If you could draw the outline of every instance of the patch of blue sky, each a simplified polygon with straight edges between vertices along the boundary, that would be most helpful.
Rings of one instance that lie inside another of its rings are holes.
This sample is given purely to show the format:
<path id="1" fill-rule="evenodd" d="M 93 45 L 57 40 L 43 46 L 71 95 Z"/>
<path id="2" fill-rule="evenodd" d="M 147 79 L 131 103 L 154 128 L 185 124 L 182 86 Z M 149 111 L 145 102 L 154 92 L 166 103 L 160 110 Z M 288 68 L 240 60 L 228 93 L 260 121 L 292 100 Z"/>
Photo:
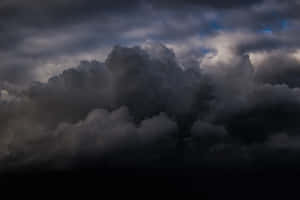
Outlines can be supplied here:
<path id="1" fill-rule="evenodd" d="M 282 20 L 281 23 L 281 29 L 285 30 L 286 29 L 289 27 L 289 24 L 287 20 Z"/>
<path id="2" fill-rule="evenodd" d="M 274 31 L 270 28 L 265 28 L 260 31 L 264 34 L 272 34 L 273 32 Z"/>
<path id="3" fill-rule="evenodd" d="M 224 29 L 224 27 L 217 21 L 214 21 L 210 22 L 210 28 L 215 31 L 219 31 Z"/>
<path id="4" fill-rule="evenodd" d="M 200 52 L 203 54 L 207 54 L 212 52 L 214 50 L 207 48 L 200 48 Z"/>

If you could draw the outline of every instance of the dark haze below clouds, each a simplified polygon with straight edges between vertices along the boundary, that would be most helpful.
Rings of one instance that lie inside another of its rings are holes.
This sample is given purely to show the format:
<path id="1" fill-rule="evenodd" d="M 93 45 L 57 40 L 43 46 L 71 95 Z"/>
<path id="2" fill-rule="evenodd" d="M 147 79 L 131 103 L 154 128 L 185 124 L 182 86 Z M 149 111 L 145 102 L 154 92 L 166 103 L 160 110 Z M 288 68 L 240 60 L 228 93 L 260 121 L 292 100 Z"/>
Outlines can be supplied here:
<path id="1" fill-rule="evenodd" d="M 300 154 L 299 120 L 300 114 L 300 62 L 298 1 L 259 0 L 255 1 L 184 1 L 152 0 L 114 1 L 85 1 L 81 0 L 45 1 L 30 0 L 24 1 L 9 0 L 0 2 L 0 112 L 0 168 L 3 172 L 29 167 L 44 169 L 69 169 L 84 167 L 204 167 L 243 167 L 284 165 L 289 166 L 299 165 L 297 158 Z"/>

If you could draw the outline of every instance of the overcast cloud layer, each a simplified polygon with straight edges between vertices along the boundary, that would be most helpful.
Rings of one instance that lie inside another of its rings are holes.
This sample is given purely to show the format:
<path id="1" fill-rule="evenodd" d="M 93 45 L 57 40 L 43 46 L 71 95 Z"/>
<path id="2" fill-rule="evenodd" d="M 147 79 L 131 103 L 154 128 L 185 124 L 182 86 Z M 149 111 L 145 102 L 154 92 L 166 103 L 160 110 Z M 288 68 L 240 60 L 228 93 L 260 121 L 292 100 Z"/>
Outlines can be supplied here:
<path id="1" fill-rule="evenodd" d="M 103 1 L 63 0 L 58 1 L 16 0 L 5 0 L 0 3 L 0 132 L 0 170 L 5 171 L 30 166 L 37 166 L 41 168 L 71 168 L 83 165 L 100 166 L 162 166 L 175 167 L 182 164 L 186 166 L 251 166 L 261 163 L 298 164 L 297 158 L 300 154 L 299 118 L 300 114 L 300 62 L 299 17 L 300 2 L 296 0 L 281 1 L 277 0 L 230 1 L 162 0 Z"/>

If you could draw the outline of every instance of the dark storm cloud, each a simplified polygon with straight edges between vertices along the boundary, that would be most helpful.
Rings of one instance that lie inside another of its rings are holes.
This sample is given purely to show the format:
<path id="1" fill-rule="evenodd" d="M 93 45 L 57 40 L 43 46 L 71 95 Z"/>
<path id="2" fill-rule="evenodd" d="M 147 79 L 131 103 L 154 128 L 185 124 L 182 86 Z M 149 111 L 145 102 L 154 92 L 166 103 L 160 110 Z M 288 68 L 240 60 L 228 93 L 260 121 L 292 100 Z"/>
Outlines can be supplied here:
<path id="1" fill-rule="evenodd" d="M 155 1 L 80 1 L 44 1 L 30 0 L 21 2 L 17 0 L 0 2 L 1 59 L 0 74 L 0 159 L 2 169 L 35 164 L 47 167 L 60 167 L 82 165 L 128 164 L 175 165 L 183 158 L 190 165 L 236 163 L 249 164 L 263 160 L 267 162 L 282 154 L 282 148 L 298 156 L 300 126 L 298 121 L 300 117 L 299 62 L 298 15 L 296 11 L 299 6 L 297 1 L 280 2 L 275 0 L 255 1 Z M 97 57 L 106 58 L 99 61 L 83 61 L 74 69 L 75 63 L 86 57 L 90 60 Z M 168 47 L 153 41 L 165 41 Z M 144 43 L 148 38 L 151 42 Z"/>
<path id="2" fill-rule="evenodd" d="M 232 8 L 242 6 L 247 6 L 262 2 L 260 0 L 252 1 L 237 1 L 233 0 L 224 2 L 200 0 L 198 1 L 190 0 L 192 1 L 181 1 L 181 0 L 169 2 L 170 1 L 161 1 L 151 0 L 147 1 L 139 0 L 130 0 L 125 2 L 120 0 L 106 1 L 88 1 L 79 0 L 71 1 L 67 0 L 59 1 L 45 1 L 41 2 L 36 0 L 27 0 L 23 1 L 3 1 L 0 5 L 1 21 L 5 22 L 2 29 L 9 27 L 27 26 L 27 25 L 39 28 L 62 24 L 78 22 L 80 20 L 88 19 L 93 16 L 97 15 L 105 18 L 107 14 L 114 15 L 118 15 L 119 13 L 131 11 L 145 5 L 151 5 L 157 8 L 163 7 L 172 9 L 172 7 L 193 6 L 207 6 L 215 8 Z"/>
<path id="3" fill-rule="evenodd" d="M 221 31 L 245 30 L 254 33 L 258 39 L 249 43 L 243 41 L 240 48 L 244 51 L 253 51 L 263 49 L 296 47 L 299 43 L 296 34 L 292 35 L 297 29 L 289 29 L 296 26 L 297 16 L 292 12 L 299 5 L 294 1 L 283 2 L 270 0 L 262 1 L 200 1 L 158 1 L 154 0 L 146 1 L 139 0 L 125 1 L 84 1 L 80 0 L 72 1 L 44 1 L 28 0 L 26 1 L 4 1 L 0 4 L 1 22 L 0 29 L 1 38 L 0 55 L 3 60 L 0 68 L 2 80 L 20 84 L 27 84 L 33 81 L 45 81 L 53 75 L 62 72 L 55 65 L 66 65 L 64 69 L 75 65 L 79 60 L 86 59 L 86 54 L 91 54 L 95 60 L 97 51 L 102 50 L 102 59 L 106 56 L 110 48 L 116 44 L 130 45 L 139 44 L 147 39 L 153 39 L 170 43 L 185 40 L 200 35 L 204 37 L 217 35 Z M 259 32 L 267 28 L 274 30 L 274 38 L 261 37 Z M 283 21 L 287 22 L 285 33 L 280 33 Z M 193 53 L 198 57 L 202 54 L 198 49 Z"/>
<path id="4" fill-rule="evenodd" d="M 168 8 L 177 12 L 179 8 L 186 6 L 209 6 L 215 8 L 232 8 L 242 6 L 247 6 L 262 2 L 260 1 L 228 1 L 221 3 L 217 1 L 172 1 L 171 5 L 168 1 L 156 1 L 152 0 L 148 1 L 135 0 L 125 1 L 91 1 L 87 2 L 82 0 L 71 1 L 67 0 L 61 1 L 44 1 L 41 3 L 36 0 L 28 0 L 24 1 L 3 1 L 0 5 L 1 21 L 2 21 L 0 29 L 2 33 L 8 36 L 9 40 L 3 40 L 2 44 L 13 45 L 24 37 L 26 33 L 29 34 L 33 31 L 45 29 L 57 28 L 82 22 L 83 21 L 94 19 L 98 19 L 100 23 L 108 23 L 109 17 L 114 16 L 126 15 L 130 13 L 135 12 L 143 8 L 144 5 L 154 5 L 157 10 L 162 6 Z M 23 31 L 25 27 L 27 31 Z"/>
<path id="5" fill-rule="evenodd" d="M 18 1 L 5 1 L 0 4 L 1 12 L 3 19 L 10 20 L 7 22 L 17 22 L 19 21 L 29 25 L 32 24 L 38 25 L 42 27 L 46 25 L 46 26 L 76 21 L 81 18 L 83 18 L 97 14 L 101 14 L 106 11 L 108 12 L 112 11 L 116 12 L 133 8 L 138 5 L 138 1 L 134 1 L 136 0 L 126 2 L 122 1 L 91 1 L 87 2 L 82 0 L 68 1 L 70 0 L 56 1 L 45 1 L 42 3 L 36 0 L 27 0 L 22 2 Z M 12 23 L 7 25 L 13 25 Z"/>
<path id="6" fill-rule="evenodd" d="M 259 65 L 256 71 L 256 78 L 260 81 L 267 83 L 274 84 L 285 84 L 289 86 L 290 87 L 295 88 L 299 87 L 300 82 L 299 77 L 300 68 L 299 63 L 295 58 L 291 58 L 286 55 L 282 52 L 279 58 L 278 54 L 271 56 Z"/>
<path id="7" fill-rule="evenodd" d="M 61 75 L 52 78 L 45 84 L 37 83 L 21 92 L 15 93 L 10 88 L 3 86 L 3 107 L 9 109 L 1 114 L 7 126 L 2 127 L 3 131 L 2 135 L 4 143 L 3 159 L 14 164 L 14 160 L 31 164 L 31 160 L 35 162 L 40 161 L 46 162 L 49 156 L 73 156 L 73 150 L 86 157 L 94 152 L 96 156 L 106 151 L 111 152 L 109 149 L 115 146 L 119 148 L 123 145 L 133 147 L 148 143 L 155 144 L 158 138 L 162 137 L 166 134 L 173 137 L 173 143 L 176 143 L 177 125 L 180 129 L 193 122 L 183 122 L 189 117 L 195 118 L 209 99 L 209 86 L 199 72 L 189 71 L 184 71 L 177 65 L 174 53 L 160 44 L 152 45 L 151 48 L 161 49 L 161 55 L 150 54 L 138 47 L 131 48 L 115 47 L 109 56 L 105 64 L 96 61 L 90 62 L 84 61 L 77 68 L 64 71 Z M 87 152 L 80 148 L 86 148 L 81 143 L 85 141 L 87 146 L 100 135 L 99 142 L 107 144 L 107 148 L 100 143 Z M 58 146 L 58 148 L 68 148 L 68 146 L 60 147 L 60 142 L 76 146 L 70 150 L 66 149 L 54 150 L 51 145 Z M 117 111 L 122 106 L 128 107 L 128 109 Z M 129 142 L 130 138 L 136 140 L 137 144 Z M 37 155 L 32 152 L 42 147 Z M 66 125 L 62 123 L 73 123 L 75 127 Z M 99 108 L 106 109 L 102 111 L 93 111 Z M 107 110 L 113 110 L 111 116 Z M 84 122 L 78 122 L 88 116 Z M 94 129 L 88 132 L 86 128 Z M 68 140 L 64 142 L 65 134 Z M 111 144 L 109 145 L 110 137 L 112 137 Z M 41 160 L 40 156 L 47 158 Z M 169 115 L 175 122 L 168 118 Z M 91 133 L 91 138 L 86 134 Z M 98 147 L 104 150 L 98 151 Z M 111 124 L 110 129 L 107 124 Z M 20 152 L 24 151 L 25 155 Z M 56 158 L 52 159 L 57 162 Z"/>
<path id="8" fill-rule="evenodd" d="M 131 149 L 135 149 L 141 146 L 158 142 L 171 139 L 177 130 L 177 125 L 164 114 L 157 115 L 143 121 L 139 124 L 135 123 L 126 107 L 122 107 L 111 112 L 103 109 L 96 109 L 89 113 L 86 118 L 74 124 L 66 123 L 59 124 L 57 128 L 53 130 L 47 129 L 46 127 L 26 119 L 18 120 L 13 121 L 11 125 L 16 125 L 12 133 L 8 130 L 2 133 L 1 153 L 0 157 L 3 162 L 2 169 L 9 167 L 24 166 L 35 164 L 48 163 L 48 168 L 56 167 L 62 168 L 74 165 L 80 159 L 92 158 L 96 160 L 117 152 L 127 151 Z M 13 134 L 19 134 L 12 140 Z M 130 158 L 130 154 L 126 156 L 129 157 L 123 160 Z"/>
<path id="9" fill-rule="evenodd" d="M 2 84 L 1 99 L 1 154 L 2 169 L 33 165 L 48 168 L 77 166 L 83 164 L 96 166 L 109 165 L 176 165 L 176 157 L 185 156 L 188 165 L 207 165 L 225 162 L 230 163 L 248 164 L 264 158 L 268 163 L 267 154 L 271 155 L 290 144 L 288 151 L 295 151 L 298 143 L 290 143 L 290 138 L 298 138 L 300 110 L 300 92 L 298 88 L 293 88 L 275 83 L 267 85 L 258 80 L 247 55 L 239 57 L 233 66 L 218 66 L 214 71 L 207 73 L 192 68 L 183 70 L 177 61 L 174 53 L 161 44 L 149 43 L 145 48 L 137 47 L 129 48 L 118 46 L 114 48 L 104 63 L 83 61 L 78 67 L 64 71 L 63 73 L 50 79 L 47 83 L 36 83 L 28 88 L 21 88 L 7 84 Z M 279 137 L 284 137 L 285 144 L 278 144 Z"/>
<path id="10" fill-rule="evenodd" d="M 188 1 L 182 0 L 177 0 L 173 1 L 169 0 L 161 0 L 163 1 L 155 0 L 150 0 L 149 2 L 156 6 L 161 6 L 165 8 L 171 8 L 185 6 L 205 6 L 220 9 L 237 8 L 239 7 L 250 6 L 263 2 L 263 0 L 248 0 L 244 1 L 234 0 L 222 1 L 222 2 L 215 0 L 186 0 Z"/>
<path id="11" fill-rule="evenodd" d="M 35 104 L 46 122 L 53 126 L 62 121 L 76 122 L 84 117 L 92 110 L 96 108 L 116 109 L 122 106 L 127 106 L 133 115 L 135 120 L 138 121 L 158 114 L 163 111 L 176 119 L 180 119 L 180 126 L 185 126 L 186 120 L 188 124 L 193 123 L 187 119 L 197 118 L 201 111 L 207 110 L 207 105 L 212 97 L 210 94 L 211 88 L 208 78 L 191 69 L 185 71 L 178 66 L 173 52 L 160 44 L 151 44 L 147 51 L 151 54 L 143 50 L 139 47 L 129 48 L 120 47 L 120 46 L 115 47 L 108 57 L 105 63 L 101 63 L 96 61 L 90 62 L 84 61 L 77 68 L 64 71 L 61 75 L 52 78 L 45 84 L 36 84 L 26 91 L 30 98 L 34 100 Z M 161 52 L 158 54 L 152 54 L 150 52 Z"/>

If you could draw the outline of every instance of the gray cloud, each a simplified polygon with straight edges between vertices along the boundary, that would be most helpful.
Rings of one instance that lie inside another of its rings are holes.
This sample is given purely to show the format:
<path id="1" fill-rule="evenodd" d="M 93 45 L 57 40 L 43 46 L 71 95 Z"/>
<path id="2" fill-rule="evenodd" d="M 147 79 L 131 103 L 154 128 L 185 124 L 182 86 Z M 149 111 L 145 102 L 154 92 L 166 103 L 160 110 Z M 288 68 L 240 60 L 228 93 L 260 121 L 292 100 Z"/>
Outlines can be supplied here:
<path id="1" fill-rule="evenodd" d="M 290 87 L 295 88 L 299 87 L 299 63 L 295 58 L 292 58 L 285 54 L 281 52 L 279 57 L 278 53 L 274 55 L 272 55 L 265 60 L 262 63 L 261 62 L 257 68 L 256 73 L 256 78 L 261 81 L 266 83 L 275 84 L 286 84 Z"/>
<path id="2" fill-rule="evenodd" d="M 115 157 L 115 153 L 121 154 L 124 151 L 140 148 L 145 145 L 152 144 L 172 138 L 177 130 L 177 125 L 164 114 L 158 115 L 143 121 L 139 125 L 134 122 L 126 106 L 111 112 L 103 109 L 96 109 L 89 113 L 86 118 L 74 124 L 66 123 L 62 123 L 54 130 L 47 129 L 45 126 L 24 118 L 15 120 L 9 124 L 15 128 L 9 128 L 1 135 L 1 154 L 0 159 L 3 164 L 1 168 L 7 170 L 9 167 L 13 169 L 21 166 L 25 167 L 40 164 L 47 164 L 46 168 L 62 168 L 76 166 L 80 159 L 94 159 L 95 162 L 110 157 Z M 116 159 L 124 159 L 124 161 L 130 161 L 130 153 L 125 159 L 117 155 Z M 146 156 L 152 155 L 148 152 L 140 152 L 141 155 Z M 160 152 L 151 151 L 154 155 Z M 138 154 L 132 150 L 131 154 Z"/>
<path id="3" fill-rule="evenodd" d="M 34 0 L 22 1 L 4 1 L 0 3 L 0 44 L 0 90 L 0 157 L 4 169 L 34 164 L 41 166 L 74 166 L 83 164 L 101 166 L 108 164 L 159 164 L 175 165 L 186 159 L 187 165 L 218 164 L 224 162 L 249 164 L 280 155 L 283 148 L 298 156 L 298 119 L 300 115 L 300 96 L 298 75 L 299 53 L 297 1 L 280 2 L 276 0 L 254 1 L 180 1 L 142 1 L 136 0 L 127 2 L 115 1 L 46 1 L 42 4 Z"/>
<path id="4" fill-rule="evenodd" d="M 235 56 L 232 66 L 218 63 L 209 71 L 196 70 L 192 68 L 182 69 L 174 53 L 161 44 L 149 43 L 144 47 L 115 47 L 109 55 L 105 63 L 82 61 L 78 67 L 66 70 L 61 74 L 52 78 L 46 83 L 36 83 L 24 89 L 7 83 L 2 85 L 1 98 L 1 143 L 1 162 L 4 163 L 2 169 L 33 165 L 46 168 L 59 168 L 80 166 L 84 163 L 91 166 L 116 165 L 176 165 L 180 156 L 185 158 L 188 165 L 219 164 L 223 162 L 246 164 L 253 163 L 269 153 L 274 155 L 278 133 L 285 133 L 284 138 L 297 137 L 299 128 L 297 120 L 300 114 L 300 92 L 298 88 L 291 88 L 286 85 L 275 83 L 270 84 L 256 80 L 258 71 L 254 70 L 248 56 Z M 296 144 L 288 151 L 294 151 Z M 222 160 L 216 160 L 221 154 Z"/>
<path id="5" fill-rule="evenodd" d="M 283 46 L 295 46 L 296 36 L 283 38 L 286 34 L 291 34 L 297 30 L 286 29 L 283 37 L 274 31 L 280 32 L 282 28 L 282 20 L 288 21 L 288 27 L 296 27 L 297 16 L 287 14 L 297 7 L 296 2 L 287 3 L 276 1 L 227 1 L 223 3 L 216 1 L 178 1 L 170 3 L 166 1 L 142 1 L 136 0 L 125 3 L 120 1 L 94 1 L 88 2 L 79 0 L 75 1 L 46 1 L 42 4 L 34 0 L 20 1 L 4 1 L 0 6 L 2 15 L 1 32 L 1 48 L 0 55 L 3 59 L 0 69 L 3 75 L 0 79 L 20 84 L 29 83 L 33 80 L 44 81 L 48 78 L 60 72 L 58 65 L 74 66 L 74 60 L 93 59 L 99 59 L 99 51 L 103 52 L 100 58 L 105 58 L 109 48 L 117 43 L 126 45 L 139 43 L 147 39 L 161 40 L 168 43 L 193 37 L 199 34 L 204 36 L 208 34 L 213 35 L 220 30 L 245 30 L 258 31 L 270 27 L 278 37 L 267 38 L 256 35 L 260 39 L 254 43 L 246 43 L 242 49 L 264 49 L 268 46 L 279 48 Z M 195 55 L 199 55 L 198 51 Z"/>

